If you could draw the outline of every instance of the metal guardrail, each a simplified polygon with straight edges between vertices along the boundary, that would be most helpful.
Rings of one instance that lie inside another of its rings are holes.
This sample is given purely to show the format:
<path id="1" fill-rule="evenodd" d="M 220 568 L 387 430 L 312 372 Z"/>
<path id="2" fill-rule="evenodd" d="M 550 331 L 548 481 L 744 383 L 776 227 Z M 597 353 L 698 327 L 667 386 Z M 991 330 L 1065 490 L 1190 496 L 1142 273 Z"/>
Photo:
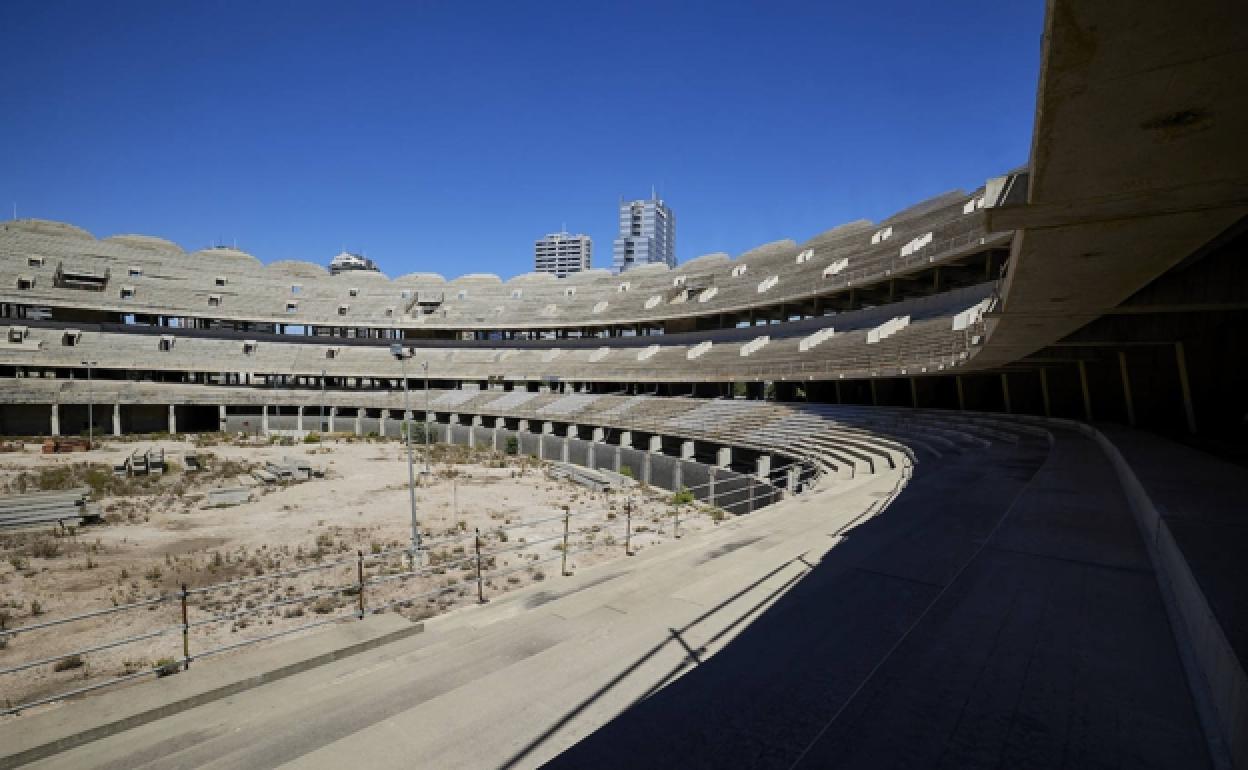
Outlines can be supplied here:
<path id="1" fill-rule="evenodd" d="M 632 497 L 626 501 L 623 520 L 572 531 L 573 518 L 604 513 L 601 509 L 573 511 L 566 506 L 560 515 L 489 529 L 488 533 L 511 532 L 563 520 L 563 533 L 488 551 L 480 529 L 462 536 L 429 542 L 421 551 L 430 554 L 472 540 L 472 551 L 461 558 L 418 566 L 425 558 L 406 547 L 367 553 L 358 550 L 354 557 L 193 588 L 184 583 L 179 591 L 121 605 L 0 631 L 0 639 L 6 648 L 22 636 L 35 632 L 161 605 L 178 605 L 182 622 L 1 668 L 1 677 L 169 635 L 180 635 L 182 654 L 170 657 L 172 663 L 123 674 L 48 696 L 0 708 L 0 715 L 18 714 L 31 708 L 149 676 L 158 677 L 189 669 L 192 662 L 265 641 L 353 618 L 359 619 L 400 606 L 413 606 L 417 601 L 452 594 L 462 597 L 462 584 L 448 585 L 368 606 L 367 588 L 393 582 L 426 578 L 468 565 L 474 572 L 478 603 L 486 603 L 486 582 L 504 578 L 561 559 L 561 575 L 569 577 L 568 556 L 612 545 L 584 537 L 620 530 L 625 555 L 633 556 Z M 285 606 L 303 605 L 325 597 L 345 595 L 356 597 L 354 612 L 303 624 L 239 642 L 192 652 L 192 630 L 253 616 Z M 354 580 L 230 612 L 192 620 L 191 599 L 239 587 L 353 566 Z M 717 480 L 677 490 L 692 495 L 693 503 L 672 503 L 673 537 L 680 539 L 681 508 L 698 502 L 717 508 L 720 503 L 753 513 L 759 500 L 769 504 L 783 496 L 780 488 L 747 476 L 749 480 L 744 498 L 739 487 L 717 492 Z M 502 571 L 493 568 L 498 556 L 558 542 L 558 554 Z M 380 575 L 382 567 L 397 558 L 408 560 L 408 570 Z M 366 574 L 373 568 L 378 574 Z"/>

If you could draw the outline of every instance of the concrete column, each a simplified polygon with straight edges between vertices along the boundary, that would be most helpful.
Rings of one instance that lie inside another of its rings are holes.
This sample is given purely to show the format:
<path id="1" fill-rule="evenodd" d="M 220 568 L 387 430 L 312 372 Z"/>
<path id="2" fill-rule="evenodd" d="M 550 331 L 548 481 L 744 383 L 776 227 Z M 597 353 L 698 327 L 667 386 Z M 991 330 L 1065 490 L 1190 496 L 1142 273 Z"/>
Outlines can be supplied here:
<path id="1" fill-rule="evenodd" d="M 647 453 L 643 455 L 642 464 L 642 483 L 649 485 L 651 476 L 651 453 Z"/>
<path id="2" fill-rule="evenodd" d="M 649 443 L 648 452 L 653 453 L 661 453 L 662 449 L 662 436 L 652 435 L 650 438 Z"/>
<path id="3" fill-rule="evenodd" d="M 771 455 L 760 455 L 756 461 L 756 475 L 760 480 L 764 482 L 768 480 L 771 472 Z"/>
<path id="4" fill-rule="evenodd" d="M 472 417 L 471 422 L 472 426 L 479 427 L 483 427 L 484 423 L 482 416 L 476 415 Z"/>
<path id="5" fill-rule="evenodd" d="M 517 432 L 527 432 L 529 429 L 529 421 L 525 419 L 518 420 Z"/>
<path id="6" fill-rule="evenodd" d="M 872 403 L 873 406 L 878 406 L 877 381 L 873 378 L 869 380 Z"/>
<path id="7" fill-rule="evenodd" d="M 1000 374 L 1000 376 L 1003 398 L 1004 409 L 1007 414 L 1011 414 L 1012 412 L 1008 379 L 1008 374 L 1004 372 Z"/>
<path id="8" fill-rule="evenodd" d="M 837 404 L 843 404 L 843 399 L 841 389 L 841 384 L 840 380 L 835 380 L 834 385 L 836 401 Z"/>
<path id="9" fill-rule="evenodd" d="M 787 489 L 791 493 L 796 494 L 799 481 L 799 469 L 795 466 L 791 466 L 787 469 L 786 480 Z"/>
<path id="10" fill-rule="evenodd" d="M 912 407 L 916 408 L 919 406 L 917 388 L 917 378 L 913 377 L 909 378 L 910 391 L 912 399 Z"/>
<path id="11" fill-rule="evenodd" d="M 269 430 L 269 422 L 268 415 L 269 405 L 266 404 L 262 406 L 261 425 L 261 432 L 267 434 Z"/>
<path id="12" fill-rule="evenodd" d="M 304 406 L 301 405 L 297 407 L 297 428 L 300 432 L 304 430 Z"/>
<path id="13" fill-rule="evenodd" d="M 727 446 L 720 446 L 716 452 L 716 466 L 722 468 L 727 468 L 731 466 L 732 460 L 732 448 Z"/>
<path id="14" fill-rule="evenodd" d="M 221 432 L 225 432 L 228 426 L 227 413 L 227 409 L 226 405 L 222 404 L 218 408 L 218 413 L 219 429 Z"/>
<path id="15" fill-rule="evenodd" d="M 619 446 L 627 448 L 632 448 L 633 444 L 631 431 L 621 431 L 619 438 Z"/>
<path id="16" fill-rule="evenodd" d="M 1176 362 L 1185 412 L 1188 431 L 1194 434 L 1197 430 L 1190 385 L 1185 358 L 1184 346 L 1182 342 L 1175 342 L 1175 348 Z"/>
<path id="17" fill-rule="evenodd" d="M 683 462 L 678 462 L 674 464 L 673 473 L 673 481 L 672 490 L 677 491 L 681 490 L 683 486 Z"/>
<path id="18" fill-rule="evenodd" d="M 553 424 L 552 422 L 547 421 L 542 423 L 541 433 L 545 435 L 553 435 L 554 431 Z"/>
<path id="19" fill-rule="evenodd" d="M 378 433 L 382 437 L 386 436 L 387 425 L 389 414 L 389 410 L 385 408 L 380 410 Z"/>
<path id="20" fill-rule="evenodd" d="M 327 432 L 332 434 L 336 432 L 336 424 L 337 408 L 332 406 L 328 408 L 328 417 Z"/>
<path id="21" fill-rule="evenodd" d="M 681 442 L 680 449 L 680 459 L 685 460 L 692 460 L 695 455 L 695 443 L 691 440 L 685 440 Z"/>
<path id="22" fill-rule="evenodd" d="M 1118 357 L 1128 423 L 1132 427 L 1136 426 L 1136 421 L 1127 361 L 1125 351 L 1118 351 Z"/>
<path id="23" fill-rule="evenodd" d="M 113 405 L 112 421 L 113 436 L 121 436 L 120 404 L 115 402 Z"/>
<path id="24" fill-rule="evenodd" d="M 362 408 L 357 408 L 354 423 L 354 434 L 357 436 L 363 436 L 363 418 L 366 411 Z"/>
<path id="25" fill-rule="evenodd" d="M 605 441 L 605 429 L 601 427 L 596 427 L 592 429 L 592 441 L 600 443 Z"/>
<path id="26" fill-rule="evenodd" d="M 452 413 L 449 415 L 448 424 L 451 425 L 456 425 L 461 424 L 460 415 L 457 413 Z"/>
<path id="27" fill-rule="evenodd" d="M 955 381 L 958 403 L 958 409 L 965 412 L 965 399 L 962 375 L 955 375 Z"/>
<path id="28" fill-rule="evenodd" d="M 176 409 L 174 404 L 168 404 L 168 431 L 171 436 L 177 433 Z"/>
<path id="29" fill-rule="evenodd" d="M 578 427 L 574 424 L 569 424 L 566 428 L 565 433 L 566 437 L 570 439 L 579 438 L 579 434 Z"/>
<path id="30" fill-rule="evenodd" d="M 1047 368 L 1043 367 L 1039 371 L 1040 377 L 1041 391 L 1043 404 L 1044 414 L 1047 418 L 1051 416 L 1051 406 L 1047 375 Z"/>
<path id="31" fill-rule="evenodd" d="M 1083 401 L 1085 421 L 1091 422 L 1093 413 L 1086 368 L 1086 363 L 1080 359 L 1078 366 Z"/>
<path id="32" fill-rule="evenodd" d="M 707 502 L 714 507 L 717 503 L 715 498 L 716 492 L 716 468 L 712 466 L 708 470 Z"/>
<path id="33" fill-rule="evenodd" d="M 565 437 L 565 439 L 561 445 L 561 461 L 567 463 L 571 461 L 569 459 L 570 455 L 570 443 L 569 439 Z"/>
<path id="34" fill-rule="evenodd" d="M 51 404 L 50 419 L 50 431 L 52 436 L 60 436 L 59 404 L 55 403 Z"/>

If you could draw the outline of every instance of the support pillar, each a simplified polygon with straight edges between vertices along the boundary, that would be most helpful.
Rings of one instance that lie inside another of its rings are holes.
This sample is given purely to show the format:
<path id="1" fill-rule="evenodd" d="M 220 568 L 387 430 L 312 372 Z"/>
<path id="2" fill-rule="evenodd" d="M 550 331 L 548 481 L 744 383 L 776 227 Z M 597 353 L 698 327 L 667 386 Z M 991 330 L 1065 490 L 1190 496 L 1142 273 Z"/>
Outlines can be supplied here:
<path id="1" fill-rule="evenodd" d="M 787 469 L 786 478 L 786 485 L 789 492 L 793 494 L 797 494 L 797 489 L 799 482 L 799 469 L 795 466 L 791 466 Z"/>
<path id="2" fill-rule="evenodd" d="M 596 427 L 592 429 L 592 442 L 601 443 L 605 441 L 605 429 L 601 427 Z"/>
<path id="3" fill-rule="evenodd" d="M 695 455 L 695 443 L 691 440 L 685 440 L 681 442 L 680 449 L 680 460 L 692 460 Z"/>
<path id="4" fill-rule="evenodd" d="M 304 413 L 305 407 L 301 405 L 297 407 L 297 430 L 302 431 L 304 430 Z"/>
<path id="5" fill-rule="evenodd" d="M 1176 360 L 1188 431 L 1194 434 L 1197 430 L 1190 385 L 1185 358 L 1184 346 L 1182 342 L 1175 342 L 1175 349 Z"/>
<path id="6" fill-rule="evenodd" d="M 337 408 L 333 406 L 328 408 L 328 417 L 327 432 L 331 434 L 336 433 L 336 424 Z"/>
<path id="7" fill-rule="evenodd" d="M 648 485 L 650 484 L 651 470 L 651 453 L 645 453 L 642 458 L 642 483 Z"/>
<path id="8" fill-rule="evenodd" d="M 767 482 L 769 479 L 771 471 L 771 455 L 759 455 L 756 461 L 756 476 L 760 481 Z"/>
<path id="9" fill-rule="evenodd" d="M 113 436 L 121 436 L 120 404 L 116 402 L 113 404 L 112 419 Z"/>
<path id="10" fill-rule="evenodd" d="M 619 446 L 627 448 L 632 448 L 633 444 L 631 431 L 624 430 L 619 435 Z"/>
<path id="11" fill-rule="evenodd" d="M 171 436 L 176 434 L 177 432 L 176 408 L 174 404 L 168 404 L 168 432 Z"/>
<path id="12" fill-rule="evenodd" d="M 547 421 L 542 423 L 541 433 L 544 435 L 554 435 L 554 427 L 552 422 Z"/>
<path id="13" fill-rule="evenodd" d="M 722 468 L 730 468 L 732 461 L 732 448 L 727 446 L 720 446 L 716 452 L 716 466 Z"/>
<path id="14" fill-rule="evenodd" d="M 1084 410 L 1085 421 L 1091 422 L 1093 414 L 1089 385 L 1087 377 L 1086 363 L 1080 359 L 1078 366 Z"/>
<path id="15" fill-rule="evenodd" d="M 363 408 L 357 408 L 356 411 L 354 423 L 354 432 L 357 437 L 363 435 L 363 420 L 366 410 Z"/>
<path id="16" fill-rule="evenodd" d="M 50 416 L 50 432 L 52 436 L 60 436 L 60 427 L 59 406 L 58 402 L 51 405 Z"/>
<path id="17" fill-rule="evenodd" d="M 1128 368 L 1128 365 L 1125 351 L 1118 351 L 1118 357 L 1128 424 L 1133 427 L 1136 425 L 1136 421 Z"/>
<path id="18" fill-rule="evenodd" d="M 1047 368 L 1042 367 L 1039 372 L 1044 413 L 1045 417 L 1051 417 L 1051 406 L 1047 374 Z"/>
<path id="19" fill-rule="evenodd" d="M 1007 414 L 1012 414 L 1011 402 L 1010 397 L 1008 378 L 1008 373 L 1002 372 L 1000 376 L 1003 398 L 1004 409 Z"/>
<path id="20" fill-rule="evenodd" d="M 652 435 L 649 440 L 648 453 L 662 453 L 662 436 Z"/>
<path id="21" fill-rule="evenodd" d="M 869 380 L 872 403 L 873 406 L 878 406 L 877 381 L 873 378 Z"/>
<path id="22" fill-rule="evenodd" d="M 957 394 L 958 408 L 961 411 L 965 411 L 965 399 L 962 375 L 955 375 L 955 382 Z"/>
<path id="23" fill-rule="evenodd" d="M 913 377 L 909 378 L 910 391 L 912 399 L 912 407 L 916 408 L 919 406 L 917 388 L 917 378 Z"/>
<path id="24" fill-rule="evenodd" d="M 529 421 L 525 419 L 518 420 L 517 428 L 517 432 L 528 432 L 529 428 Z"/>
<path id="25" fill-rule="evenodd" d="M 269 419 L 268 417 L 269 405 L 266 404 L 262 406 L 261 425 L 261 432 L 267 435 L 269 430 Z"/>
<path id="26" fill-rule="evenodd" d="M 218 414 L 219 430 L 224 433 L 228 430 L 227 409 L 225 403 L 218 406 Z"/>
<path id="27" fill-rule="evenodd" d="M 389 416 L 389 410 L 385 408 L 380 410 L 379 417 L 379 422 L 378 433 L 383 439 L 386 435 L 388 418 Z"/>

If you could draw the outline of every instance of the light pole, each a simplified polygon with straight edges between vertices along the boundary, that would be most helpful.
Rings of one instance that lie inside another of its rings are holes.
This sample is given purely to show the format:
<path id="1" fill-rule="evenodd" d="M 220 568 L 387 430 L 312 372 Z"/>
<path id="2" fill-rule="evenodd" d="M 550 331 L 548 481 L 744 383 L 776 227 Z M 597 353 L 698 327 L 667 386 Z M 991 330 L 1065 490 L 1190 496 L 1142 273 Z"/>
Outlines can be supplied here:
<path id="1" fill-rule="evenodd" d="M 320 384 L 321 388 L 320 411 L 320 419 L 318 425 L 318 446 L 323 444 L 323 435 L 325 431 L 325 397 L 326 375 L 326 370 L 322 368 Z"/>
<path id="2" fill-rule="evenodd" d="M 423 424 L 424 428 L 425 460 L 425 465 L 424 474 L 427 481 L 430 475 L 430 457 L 429 416 L 429 362 L 426 360 L 422 362 L 422 367 L 424 371 L 425 389 L 425 418 Z"/>
<path id="3" fill-rule="evenodd" d="M 414 473 L 411 437 L 410 408 L 410 393 L 407 376 L 406 361 L 411 352 L 405 351 L 402 345 L 397 343 L 390 346 L 391 353 L 400 360 L 402 367 L 404 395 L 404 430 L 407 455 L 408 484 L 411 520 L 411 551 L 410 558 L 414 569 L 419 556 L 420 538 L 418 526 L 416 502 L 414 487 Z"/>
<path id="4" fill-rule="evenodd" d="M 94 398 L 92 380 L 92 367 L 99 363 L 94 361 L 83 361 L 82 364 L 87 368 L 88 390 L 88 430 L 89 434 L 88 449 L 94 449 L 93 434 L 93 406 Z"/>

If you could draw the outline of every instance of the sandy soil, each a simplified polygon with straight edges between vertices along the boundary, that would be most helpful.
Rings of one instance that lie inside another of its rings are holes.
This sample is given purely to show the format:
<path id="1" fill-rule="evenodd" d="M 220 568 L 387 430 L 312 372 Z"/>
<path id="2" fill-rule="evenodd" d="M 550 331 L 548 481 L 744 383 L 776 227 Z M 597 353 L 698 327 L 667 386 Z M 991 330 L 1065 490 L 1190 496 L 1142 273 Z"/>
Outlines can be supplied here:
<path id="1" fill-rule="evenodd" d="M 0 455 L 0 483 L 10 493 L 37 490 L 39 482 L 71 484 L 86 476 L 87 463 L 111 466 L 136 449 L 163 447 L 174 469 L 162 477 L 109 480 L 107 494 L 97 495 L 107 522 L 63 534 L 49 530 L 0 533 L 0 622 L 10 629 L 167 595 L 169 601 L 0 639 L 0 669 L 165 629 L 164 635 L 84 655 L 69 668 L 50 663 L 0 677 L 0 697 L 12 706 L 131 672 L 144 671 L 182 655 L 180 586 L 189 585 L 190 655 L 328 618 L 351 618 L 358 606 L 358 554 L 364 554 L 366 609 L 388 608 L 420 619 L 477 599 L 474 529 L 481 531 L 486 596 L 559 575 L 563 505 L 572 510 L 569 567 L 583 566 L 624 556 L 625 500 L 633 501 L 633 548 L 640 551 L 673 536 L 671 493 L 635 487 L 627 493 L 602 494 L 548 475 L 549 468 L 535 459 L 436 445 L 430 474 L 420 479 L 416 506 L 425 548 L 421 573 L 412 577 L 409 566 L 410 515 L 403 447 L 398 442 L 328 441 L 324 445 L 244 446 L 225 443 L 200 448 L 187 441 L 115 442 L 91 452 L 46 457 L 32 443 L 23 451 Z M 205 493 L 213 487 L 237 487 L 247 468 L 289 456 L 306 459 L 326 477 L 276 486 L 254 485 L 252 502 L 232 507 L 211 507 Z M 722 513 L 680 505 L 681 535 L 714 526 Z M 184 471 L 188 452 L 209 457 L 209 469 L 195 474 Z M 275 573 L 307 569 L 294 577 Z M 417 452 L 417 473 L 425 463 Z"/>

